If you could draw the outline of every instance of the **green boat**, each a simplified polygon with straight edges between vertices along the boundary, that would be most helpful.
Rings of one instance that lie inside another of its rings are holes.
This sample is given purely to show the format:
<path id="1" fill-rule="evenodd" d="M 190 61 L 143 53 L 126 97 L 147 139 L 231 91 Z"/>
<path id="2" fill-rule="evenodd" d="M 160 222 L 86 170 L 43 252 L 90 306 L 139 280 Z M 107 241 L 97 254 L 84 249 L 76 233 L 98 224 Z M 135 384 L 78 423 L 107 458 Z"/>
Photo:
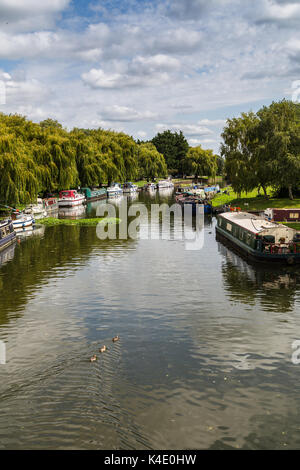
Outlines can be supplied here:
<path id="1" fill-rule="evenodd" d="M 90 202 L 98 200 L 104 199 L 107 197 L 107 193 L 106 188 L 95 189 L 85 188 L 81 188 L 80 192 L 84 194 L 87 202 Z"/>

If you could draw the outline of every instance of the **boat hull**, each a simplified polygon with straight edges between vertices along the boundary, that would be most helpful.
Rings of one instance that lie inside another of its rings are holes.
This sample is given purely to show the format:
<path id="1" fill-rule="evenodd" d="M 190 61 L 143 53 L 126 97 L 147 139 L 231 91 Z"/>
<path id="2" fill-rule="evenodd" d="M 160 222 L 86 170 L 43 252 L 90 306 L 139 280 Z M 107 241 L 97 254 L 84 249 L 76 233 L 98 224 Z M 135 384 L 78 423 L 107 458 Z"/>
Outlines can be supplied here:
<path id="1" fill-rule="evenodd" d="M 73 199 L 67 199 L 59 200 L 58 203 L 59 208 L 68 207 L 75 207 L 83 205 L 83 204 L 85 201 L 85 197 L 81 197 L 83 198 Z"/>
<path id="2" fill-rule="evenodd" d="M 264 263 L 274 263 L 287 265 L 291 265 L 300 264 L 300 253 L 269 254 L 259 252 L 246 245 L 232 236 L 228 233 L 221 229 L 220 227 L 216 227 L 216 239 L 224 244 L 229 246 L 234 251 L 241 255 L 245 258 L 255 262 Z"/>
<path id="3" fill-rule="evenodd" d="M 11 245 L 16 241 L 16 234 L 17 233 L 13 232 L 3 239 L 0 239 L 0 250 L 1 252 Z"/>
<path id="4" fill-rule="evenodd" d="M 15 230 L 21 230 L 27 227 L 29 227 L 35 224 L 35 219 L 31 216 L 27 216 L 27 217 L 19 219 L 13 220 L 13 222 L 12 223 Z"/>
<path id="5" fill-rule="evenodd" d="M 122 196 L 123 192 L 122 190 L 120 191 L 108 191 L 107 194 L 108 197 Z"/>

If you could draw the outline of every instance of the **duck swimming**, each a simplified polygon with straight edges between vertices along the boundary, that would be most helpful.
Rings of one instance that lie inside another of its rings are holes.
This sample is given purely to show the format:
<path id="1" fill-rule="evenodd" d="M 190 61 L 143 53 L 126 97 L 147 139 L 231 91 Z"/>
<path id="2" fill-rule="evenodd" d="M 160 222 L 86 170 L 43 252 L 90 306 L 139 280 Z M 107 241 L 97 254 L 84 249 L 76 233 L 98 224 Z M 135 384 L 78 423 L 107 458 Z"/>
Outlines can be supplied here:
<path id="1" fill-rule="evenodd" d="M 100 354 L 101 353 L 105 353 L 103 352 L 107 351 L 107 347 L 104 345 L 103 347 L 99 349 Z"/>
<path id="2" fill-rule="evenodd" d="M 97 356 L 95 355 L 90 358 L 90 362 L 94 362 L 97 361 Z"/>
<path id="3" fill-rule="evenodd" d="M 119 336 L 115 336 L 117 337 L 112 338 L 112 342 L 116 342 L 120 339 Z"/>

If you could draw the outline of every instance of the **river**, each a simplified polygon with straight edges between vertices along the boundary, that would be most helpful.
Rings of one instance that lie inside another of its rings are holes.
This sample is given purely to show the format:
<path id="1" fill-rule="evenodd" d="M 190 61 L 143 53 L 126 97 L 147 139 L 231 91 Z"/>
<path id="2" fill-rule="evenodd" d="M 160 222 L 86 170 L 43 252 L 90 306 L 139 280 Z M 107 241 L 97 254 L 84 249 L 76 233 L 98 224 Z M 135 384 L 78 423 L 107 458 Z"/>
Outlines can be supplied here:
<path id="1" fill-rule="evenodd" d="M 12 247 L 0 259 L 0 339 L 6 343 L 7 364 L 0 366 L 0 449 L 279 449 L 300 448 L 300 366 L 292 362 L 293 342 L 300 339 L 299 271 L 295 268 L 257 267 L 249 264 L 215 240 L 215 218 L 206 218 L 204 230 L 204 248 L 198 251 L 186 251 L 184 240 L 99 240 L 95 227 L 61 226 L 49 227 L 40 235 L 29 237 Z M 172 195 L 151 197 L 143 194 L 140 200 L 148 205 L 152 202 L 174 202 Z M 99 203 L 88 206 L 88 216 L 94 216 Z M 105 344 L 110 349 L 101 355 L 97 349 Z M 99 361 L 90 364 L 89 358 L 96 353 Z M 110 340 L 118 334 L 121 339 L 115 343 Z"/>

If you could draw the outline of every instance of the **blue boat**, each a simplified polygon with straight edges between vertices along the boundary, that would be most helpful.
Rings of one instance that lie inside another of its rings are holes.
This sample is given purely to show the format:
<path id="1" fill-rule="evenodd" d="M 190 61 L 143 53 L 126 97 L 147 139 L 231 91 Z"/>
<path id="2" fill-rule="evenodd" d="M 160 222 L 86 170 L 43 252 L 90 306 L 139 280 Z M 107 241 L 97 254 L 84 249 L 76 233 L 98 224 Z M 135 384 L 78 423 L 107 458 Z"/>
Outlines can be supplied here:
<path id="1" fill-rule="evenodd" d="M 203 208 L 204 212 L 205 215 L 209 215 L 212 214 L 212 207 L 210 203 L 206 200 L 204 200 L 188 193 L 184 193 L 176 196 L 175 201 L 179 204 L 187 209 L 191 209 L 192 215 L 196 215 L 197 211 L 200 207 Z"/>
<path id="2" fill-rule="evenodd" d="M 16 234 L 11 220 L 2 220 L 4 221 L 0 221 L 0 251 L 4 250 L 7 247 L 13 243 L 16 239 Z"/>

